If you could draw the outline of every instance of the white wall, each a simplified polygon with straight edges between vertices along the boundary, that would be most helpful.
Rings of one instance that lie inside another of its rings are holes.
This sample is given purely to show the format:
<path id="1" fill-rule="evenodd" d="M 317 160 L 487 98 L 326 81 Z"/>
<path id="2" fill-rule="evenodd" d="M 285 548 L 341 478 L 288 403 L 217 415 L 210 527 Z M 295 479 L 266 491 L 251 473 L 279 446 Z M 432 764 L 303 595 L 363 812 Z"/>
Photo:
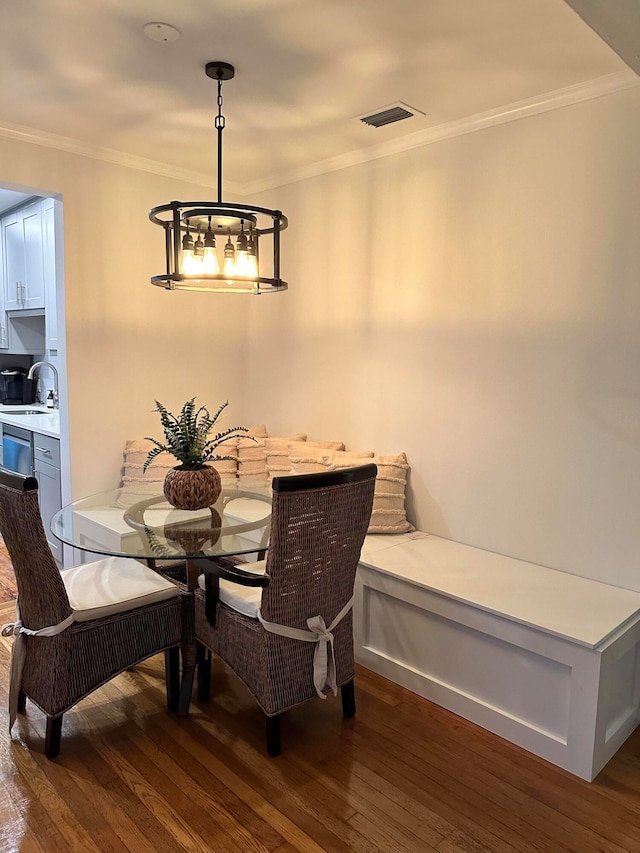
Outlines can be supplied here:
<path id="1" fill-rule="evenodd" d="M 312 438 L 344 438 L 349 447 L 408 453 L 411 464 L 411 515 L 419 527 L 453 539 L 640 590 L 640 527 L 636 518 L 640 500 L 640 153 L 640 93 L 634 89 L 271 191 L 258 201 L 284 209 L 292 224 L 283 237 L 284 273 L 291 285 L 289 292 L 255 299 L 165 292 L 147 283 L 162 265 L 162 234 L 146 218 L 151 205 L 199 192 L 189 184 L 0 137 L 0 183 L 62 195 L 64 201 L 66 305 L 72 482 L 74 496 L 115 485 L 125 438 L 157 432 L 154 396 L 173 407 L 193 395 L 210 404 L 230 398 L 232 422 L 266 422 L 273 434 L 307 430 Z"/>
<path id="2" fill-rule="evenodd" d="M 181 197 L 210 196 L 212 191 L 141 171 L 6 138 L 0 137 L 0 184 L 62 196 L 64 217 L 65 297 L 72 494 L 77 497 L 118 485 L 124 441 L 128 438 L 160 434 L 158 416 L 153 411 L 155 398 L 173 408 L 196 394 L 200 402 L 215 407 L 228 398 L 232 404 L 230 418 L 241 419 L 237 398 L 243 369 L 243 348 L 238 344 L 239 297 L 170 292 L 149 285 L 150 276 L 164 271 L 164 237 L 160 228 L 148 222 L 149 207 Z"/>
<path id="3" fill-rule="evenodd" d="M 292 225 L 282 238 L 288 293 L 251 301 L 244 337 L 249 360 L 244 408 L 250 421 L 265 421 L 273 435 L 305 430 L 314 438 L 343 438 L 350 447 L 389 453 L 406 450 L 411 463 L 411 513 L 418 526 L 441 536 L 640 590 L 640 187 L 640 93 L 637 88 L 277 189 L 255 200 L 283 208 Z"/>

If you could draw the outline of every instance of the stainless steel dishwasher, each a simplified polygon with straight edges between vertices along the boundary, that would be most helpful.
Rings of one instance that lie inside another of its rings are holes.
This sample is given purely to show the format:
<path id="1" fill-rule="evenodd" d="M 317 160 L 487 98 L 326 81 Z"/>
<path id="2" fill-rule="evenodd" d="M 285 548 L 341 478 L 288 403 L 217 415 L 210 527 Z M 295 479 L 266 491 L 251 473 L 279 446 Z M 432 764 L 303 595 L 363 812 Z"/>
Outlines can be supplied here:
<path id="1" fill-rule="evenodd" d="M 33 465 L 33 435 L 31 431 L 3 423 L 2 428 L 2 466 L 6 469 L 26 475 L 32 476 L 34 472 Z"/>

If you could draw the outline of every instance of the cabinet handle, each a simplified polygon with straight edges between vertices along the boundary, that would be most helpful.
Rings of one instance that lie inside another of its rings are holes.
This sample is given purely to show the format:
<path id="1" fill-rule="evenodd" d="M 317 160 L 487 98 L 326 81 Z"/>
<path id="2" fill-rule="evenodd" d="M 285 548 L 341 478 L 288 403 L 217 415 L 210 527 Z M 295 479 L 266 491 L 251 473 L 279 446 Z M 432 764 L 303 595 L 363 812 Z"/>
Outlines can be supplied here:
<path id="1" fill-rule="evenodd" d="M 35 446 L 35 450 L 44 454 L 45 455 L 51 455 L 51 451 L 49 449 L 41 447 Z"/>

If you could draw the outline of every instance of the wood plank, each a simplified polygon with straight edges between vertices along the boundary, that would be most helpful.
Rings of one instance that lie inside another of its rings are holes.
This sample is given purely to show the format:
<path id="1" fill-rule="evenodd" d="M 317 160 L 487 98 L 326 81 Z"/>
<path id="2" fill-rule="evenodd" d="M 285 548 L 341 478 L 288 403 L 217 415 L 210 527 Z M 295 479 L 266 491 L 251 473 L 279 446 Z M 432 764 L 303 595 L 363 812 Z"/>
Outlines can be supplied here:
<path id="1" fill-rule="evenodd" d="M 264 846 L 258 838 L 254 838 L 218 804 L 212 794 L 199 786 L 188 773 L 173 762 L 167 752 L 146 733 L 139 729 L 131 715 L 125 714 L 118 700 L 121 694 L 113 684 L 107 686 L 104 692 L 116 701 L 102 704 L 100 711 L 118 726 L 119 737 L 128 737 L 127 756 L 129 761 L 134 761 L 138 771 L 147 778 L 153 778 L 156 792 L 172 803 L 193 831 L 215 848 L 227 851 L 238 850 L 255 853 L 268 853 L 268 848 Z"/>
<path id="2" fill-rule="evenodd" d="M 398 706 L 392 719 L 381 723 L 375 713 L 381 706 L 375 698 L 369 696 L 363 703 L 374 732 L 381 733 L 392 743 L 404 747 L 404 760 L 414 765 L 419 763 L 432 779 L 452 789 L 451 776 L 458 777 L 458 786 L 465 787 L 467 800 L 489 814 L 499 815 L 499 821 L 525 838 L 533 831 L 546 840 L 546 849 L 565 850 L 579 853 L 596 846 L 604 853 L 618 853 L 619 845 L 611 843 L 553 809 L 521 792 L 515 785 L 491 772 L 483 762 L 472 760 L 468 755 L 452 754 L 449 746 L 426 737 L 424 731 L 415 732 L 410 716 Z M 535 822 L 532 817 L 534 806 L 536 814 Z"/>
<path id="3" fill-rule="evenodd" d="M 137 716 L 144 717 L 144 728 L 149 738 L 140 745 L 152 759 L 158 762 L 202 808 L 213 809 L 220 814 L 222 821 L 234 819 L 236 827 L 229 830 L 238 833 L 238 840 L 248 850 L 273 851 L 281 848 L 284 842 L 282 837 L 223 785 L 198 762 L 190 760 L 188 755 L 171 737 L 166 737 L 163 730 L 148 713 L 157 702 L 148 696 L 150 691 L 139 691 L 136 696 L 136 707 L 140 712 Z M 128 691 L 123 689 L 123 680 L 119 679 L 109 687 L 114 691 L 109 695 L 127 695 Z M 140 677 L 141 666 L 131 677 L 146 685 L 146 679 Z M 164 704 L 164 684 L 159 692 Z M 155 745 L 162 743 L 162 751 L 157 750 Z M 153 745 L 153 752 L 149 751 L 149 744 Z"/>
<path id="4" fill-rule="evenodd" d="M 341 840 L 340 833 L 348 831 L 348 825 L 337 816 L 336 812 L 341 806 L 343 801 L 339 798 L 335 798 L 329 809 L 330 817 L 328 819 L 325 808 L 324 823 L 335 824 L 337 834 L 332 837 L 325 827 L 319 822 L 316 826 L 316 831 L 326 836 L 325 841 L 329 845 L 327 849 L 343 850 L 348 849 Z M 244 773 L 246 777 L 250 767 L 254 766 L 257 760 L 263 764 L 260 775 L 259 788 L 268 792 L 268 797 L 273 805 L 278 805 L 278 799 L 273 788 L 279 785 L 269 785 L 265 790 L 265 782 L 261 777 L 272 772 L 273 762 L 263 753 L 262 738 L 260 738 L 259 756 L 256 758 L 255 752 L 249 754 L 246 763 Z M 314 783 L 305 777 L 299 776 L 287 794 L 300 789 L 305 785 L 308 792 L 309 783 Z M 304 849 L 311 849 L 312 842 L 309 837 L 303 840 Z M 235 751 L 243 751 L 248 748 L 244 742 L 240 741 Z M 192 736 L 198 741 L 202 736 L 201 731 L 195 729 Z M 216 754 L 220 753 L 220 747 L 216 746 Z M 133 677 L 134 673 L 128 673 L 127 676 Z M 262 721 L 260 717 L 260 727 L 262 727 Z M 323 792 L 323 800 L 327 799 Z M 196 713 L 195 707 L 192 716 Z M 289 813 L 289 805 L 286 813 Z M 142 668 L 138 668 L 139 673 Z M 287 788 L 283 789 L 280 785 L 281 791 Z M 350 810 L 350 814 L 354 811 Z"/>
<path id="5" fill-rule="evenodd" d="M 445 837 L 463 829 L 466 836 L 473 839 L 481 848 L 503 853 L 511 853 L 518 848 L 518 839 L 510 838 L 508 842 L 501 839 L 483 825 L 486 818 L 484 812 L 479 812 L 480 822 L 477 818 L 478 812 L 467 802 L 463 786 L 459 786 L 460 801 L 449 802 L 449 798 L 440 785 L 434 784 L 426 777 L 403 763 L 396 751 L 393 758 L 386 752 L 383 740 L 377 740 L 378 748 L 372 751 L 371 741 L 363 739 L 359 732 L 359 723 L 355 720 L 343 721 L 341 733 L 343 744 L 331 764 L 340 764 L 353 776 L 361 779 L 390 797 L 393 801 L 401 803 L 413 813 L 422 816 L 431 828 Z M 316 732 L 322 721 L 318 718 L 309 721 L 309 728 Z M 533 846 L 528 848 L 523 842 L 522 850 L 534 850 Z"/>
<path id="6" fill-rule="evenodd" d="M 362 826 L 361 818 L 368 822 L 377 835 L 382 831 L 397 844 L 413 846 L 418 842 L 434 848 L 454 827 L 439 819 L 409 796 L 395 797 L 389 787 L 374 783 L 378 780 L 363 779 L 352 773 L 351 767 L 335 761 L 326 755 L 324 744 L 318 743 L 314 736 L 307 738 L 306 744 L 296 745 L 290 760 L 311 774 L 315 771 L 317 781 L 338 796 L 343 796 L 357 813 L 348 821 L 353 825 Z M 317 735 L 319 727 L 315 727 L 313 732 Z"/>
<path id="7" fill-rule="evenodd" d="M 67 850 L 79 853 L 99 853 L 100 848 L 94 843 L 90 834 L 83 827 L 64 799 L 62 790 L 60 790 L 57 769 L 47 772 L 41 767 L 39 759 L 46 761 L 43 757 L 26 750 L 14 750 L 14 757 L 15 762 L 25 782 L 31 789 L 36 799 L 43 805 L 45 810 L 51 817 L 56 830 L 64 840 L 67 846 Z"/>
<path id="8" fill-rule="evenodd" d="M 263 739 L 263 719 L 252 702 L 245 703 L 245 712 L 251 721 L 244 725 L 232 721 L 222 709 L 218 708 L 214 722 L 194 704 L 189 718 L 182 721 L 180 743 L 187 750 L 239 796 L 247 801 L 266 820 L 270 820 L 276 830 L 291 843 L 309 851 L 334 850 L 338 851 L 357 850 L 359 840 L 344 819 L 337 812 L 344 807 L 342 800 L 334 797 L 319 796 L 309 777 L 296 771 L 282 756 L 274 761 L 265 754 Z M 220 724 L 220 717 L 229 724 L 226 728 Z M 348 817 L 354 812 L 349 808 Z"/>
<path id="9" fill-rule="evenodd" d="M 98 810 L 100 817 L 113 831 L 108 841 L 102 837 L 100 849 L 130 850 L 136 853 L 155 853 L 166 848 L 157 839 L 152 843 L 153 834 L 145 820 L 144 815 L 136 814 L 136 821 L 132 820 L 120 807 L 113 794 L 113 773 L 100 772 L 100 762 L 89 739 L 83 736 L 76 728 L 78 717 L 77 711 L 73 710 L 65 716 L 63 732 L 67 747 L 54 762 L 50 762 L 38 751 L 33 751 L 36 758 L 44 768 L 55 774 L 64 770 L 74 782 L 76 790 L 71 789 L 68 784 L 59 785 L 65 792 L 67 802 L 81 822 L 91 828 L 95 822 L 95 816 L 85 811 L 88 803 L 90 810 Z M 31 728 L 38 730 L 41 740 L 44 741 L 45 717 L 33 714 Z M 144 834 L 140 829 L 141 825 L 145 830 Z M 162 838 L 167 836 L 163 831 Z"/>
<path id="10" fill-rule="evenodd" d="M 90 767 L 94 762 L 94 757 L 85 750 L 85 760 L 75 756 L 70 757 L 64 754 L 58 759 L 69 770 L 86 801 L 99 811 L 102 817 L 109 825 L 115 835 L 120 840 L 121 848 L 138 853 L 154 853 L 158 849 L 147 837 L 133 820 L 122 809 L 113 795 L 113 791 L 106 787 L 101 788 L 101 793 L 100 797 L 95 796 L 98 785 L 97 777 L 91 772 Z M 88 747 L 89 741 L 85 739 L 84 746 Z"/>
<path id="11" fill-rule="evenodd" d="M 468 744 L 468 753 L 491 768 L 491 772 L 533 798 L 592 831 L 634 853 L 640 852 L 640 812 L 603 796 L 603 782 L 600 775 L 593 783 L 589 783 L 555 767 L 496 736 L 474 737 L 474 725 L 451 714 L 451 724 L 443 725 L 444 713 L 430 719 L 430 727 L 437 742 L 455 751 L 462 738 Z M 412 706 L 418 699 L 428 714 L 429 702 L 412 694 Z M 623 752 L 611 766 L 622 766 Z M 637 731 L 625 749 L 629 749 L 634 738 L 640 742 Z"/>
<path id="12" fill-rule="evenodd" d="M 209 853 L 213 850 L 222 850 L 225 848 L 208 845 L 180 812 L 185 803 L 184 798 L 168 799 L 163 792 L 163 782 L 150 772 L 148 764 L 143 760 L 129 739 L 120 731 L 120 727 L 115 727 L 106 735 L 99 725 L 103 718 L 99 700 L 94 700 L 91 717 L 90 727 L 92 741 L 96 750 L 130 790 L 131 794 L 140 801 L 178 846 L 182 849 L 199 853 Z M 239 848 L 229 846 L 230 852 Z M 86 702 L 93 702 L 90 697 Z M 159 788 L 155 787 L 160 781 Z"/>
<path id="13" fill-rule="evenodd" d="M 5 823 L 0 832 L 0 852 L 15 850 L 51 853 L 92 850 L 173 853 L 177 849 L 290 853 L 424 851 L 443 853 L 597 853 L 640 853 L 640 734 L 636 731 L 593 784 L 586 783 L 359 667 L 357 684 L 358 713 L 354 720 L 342 721 L 339 699 L 313 701 L 283 716 L 283 755 L 270 760 L 264 751 L 262 715 L 244 687 L 218 660 L 214 665 L 213 699 L 204 705 L 194 701 L 192 716 L 182 721 L 165 710 L 163 657 L 159 655 L 109 683 L 64 716 L 61 757 L 50 763 L 43 755 L 44 716 L 30 703 L 16 725 L 12 743 L 7 734 L 6 692 L 11 641 L 0 643 L 0 805 Z M 0 603 L 1 621 L 13 618 L 14 602 Z"/>

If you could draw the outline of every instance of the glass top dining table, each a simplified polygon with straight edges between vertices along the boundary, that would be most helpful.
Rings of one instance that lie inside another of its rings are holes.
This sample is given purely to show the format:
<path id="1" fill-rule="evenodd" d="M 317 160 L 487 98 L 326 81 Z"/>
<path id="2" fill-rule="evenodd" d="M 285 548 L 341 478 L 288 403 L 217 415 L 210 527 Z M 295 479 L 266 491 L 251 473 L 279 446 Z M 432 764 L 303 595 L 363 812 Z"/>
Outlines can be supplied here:
<path id="1" fill-rule="evenodd" d="M 268 548 L 271 514 L 272 492 L 270 483 L 246 481 L 224 482 L 221 494 L 215 504 L 202 510 L 190 511 L 174 509 L 162 495 L 162 483 L 144 484 L 144 488 L 129 485 L 77 500 L 63 507 L 51 520 L 51 531 L 63 542 L 79 549 L 103 555 L 146 560 L 148 566 L 179 585 L 183 596 L 182 676 L 177 710 L 179 717 L 188 715 L 197 656 L 194 628 L 194 594 L 198 586 L 198 578 L 205 566 L 222 565 L 226 559 L 256 552 L 260 555 Z"/>
<path id="2" fill-rule="evenodd" d="M 267 550 L 269 538 L 272 494 L 270 484 L 265 482 L 223 482 L 222 493 L 214 505 L 201 510 L 189 511 L 175 509 L 164 499 L 161 482 L 143 488 L 125 486 L 77 500 L 63 507 L 52 519 L 51 528 L 54 535 L 63 542 L 76 548 L 104 555 L 161 561 L 227 557 Z"/>

